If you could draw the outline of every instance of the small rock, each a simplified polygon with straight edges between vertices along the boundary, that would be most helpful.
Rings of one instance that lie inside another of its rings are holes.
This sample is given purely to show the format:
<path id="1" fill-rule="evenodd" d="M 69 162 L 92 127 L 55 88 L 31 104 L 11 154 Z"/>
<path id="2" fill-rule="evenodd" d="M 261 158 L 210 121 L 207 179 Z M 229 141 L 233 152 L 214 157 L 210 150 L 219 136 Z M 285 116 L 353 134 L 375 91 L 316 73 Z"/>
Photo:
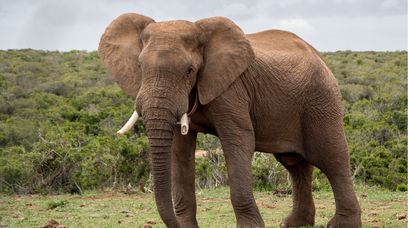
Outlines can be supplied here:
<path id="1" fill-rule="evenodd" d="M 158 223 L 154 221 L 147 221 L 146 224 L 154 225 Z"/>
<path id="2" fill-rule="evenodd" d="M 149 224 L 144 224 L 143 223 L 142 228 L 153 228 L 153 226 Z"/>
<path id="3" fill-rule="evenodd" d="M 79 207 L 86 207 L 84 206 L 86 205 L 83 204 L 79 205 Z"/>
<path id="4" fill-rule="evenodd" d="M 397 219 L 400 220 L 405 219 L 406 218 L 406 214 L 404 213 L 398 213 L 396 216 Z"/>
<path id="5" fill-rule="evenodd" d="M 59 227 L 60 225 L 56 220 L 52 219 L 48 220 L 47 224 L 42 227 L 43 228 L 58 228 L 56 227 L 61 228 L 63 227 Z"/>
<path id="6" fill-rule="evenodd" d="M 33 206 L 33 204 L 31 203 L 27 203 L 26 206 Z"/>

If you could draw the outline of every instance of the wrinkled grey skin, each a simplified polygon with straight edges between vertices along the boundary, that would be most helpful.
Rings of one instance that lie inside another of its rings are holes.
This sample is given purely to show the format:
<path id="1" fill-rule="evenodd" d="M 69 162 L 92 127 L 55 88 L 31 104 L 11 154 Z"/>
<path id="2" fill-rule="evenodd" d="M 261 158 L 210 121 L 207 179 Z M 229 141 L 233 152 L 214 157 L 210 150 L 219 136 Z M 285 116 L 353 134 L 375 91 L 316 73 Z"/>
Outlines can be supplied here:
<path id="1" fill-rule="evenodd" d="M 312 197 L 311 176 L 314 165 L 326 174 L 332 186 L 336 203 L 336 213 L 329 223 L 328 227 L 357 227 L 361 225 L 359 204 L 353 191 L 349 170 L 349 156 L 342 123 L 342 111 L 339 92 L 336 80 L 315 49 L 294 34 L 284 31 L 272 30 L 246 35 L 230 20 L 220 17 L 204 19 L 196 22 L 180 21 L 155 22 L 150 18 L 136 14 L 124 14 L 113 21 L 102 36 L 98 52 L 102 62 L 124 91 L 136 98 L 136 110 L 142 114 L 150 144 L 150 157 L 156 203 L 161 218 L 168 227 L 197 227 L 194 176 L 194 156 L 197 132 L 210 133 L 220 137 L 227 165 L 232 202 L 238 227 L 265 227 L 254 199 L 251 186 L 251 161 L 254 150 L 272 153 L 286 167 L 292 177 L 293 187 L 293 211 L 282 222 L 282 227 L 289 227 L 314 224 L 315 209 Z M 182 136 L 177 122 L 183 113 L 190 112 L 196 100 L 198 106 L 191 114 L 190 132 L 186 136 Z"/>

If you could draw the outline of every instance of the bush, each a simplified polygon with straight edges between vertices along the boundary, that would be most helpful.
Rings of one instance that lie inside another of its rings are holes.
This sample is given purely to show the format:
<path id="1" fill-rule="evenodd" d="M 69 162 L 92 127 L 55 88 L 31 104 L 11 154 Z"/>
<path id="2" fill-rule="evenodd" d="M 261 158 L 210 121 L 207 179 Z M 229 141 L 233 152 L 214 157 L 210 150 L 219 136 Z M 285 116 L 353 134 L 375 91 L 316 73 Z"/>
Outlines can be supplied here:
<path id="1" fill-rule="evenodd" d="M 89 189 L 118 188 L 140 185 L 148 186 L 150 179 L 148 160 L 148 145 L 143 126 L 140 121 L 134 129 L 134 134 L 129 134 L 123 137 L 117 137 L 116 132 L 131 114 L 134 100 L 126 96 L 107 74 L 105 69 L 100 65 L 96 52 L 73 51 L 69 52 L 51 52 L 26 49 L 18 50 L 0 51 L 0 192 L 15 193 L 43 193 L 78 192 Z M 345 129 L 350 151 L 352 174 L 356 181 L 399 191 L 406 190 L 407 182 L 407 91 L 407 52 L 362 52 L 340 51 L 333 53 L 321 54 L 338 80 L 343 98 Z M 218 139 L 214 136 L 199 134 L 196 148 L 209 151 L 208 157 L 196 159 L 196 184 L 198 188 L 215 187 L 228 184 L 225 162 Z M 258 189 L 285 189 L 290 187 L 287 171 L 270 155 L 255 152 L 253 162 L 253 186 Z M 323 173 L 316 169 L 313 174 L 314 189 L 327 189 L 329 185 Z"/>
<path id="2" fill-rule="evenodd" d="M 58 201 L 51 201 L 47 203 L 47 209 L 51 210 L 56 208 L 59 207 L 63 207 L 67 205 L 68 203 L 68 201 L 66 200 L 62 200 Z"/>
<path id="3" fill-rule="evenodd" d="M 407 184 L 399 184 L 397 187 L 397 191 L 404 192 L 406 192 L 408 189 Z"/>
<path id="4" fill-rule="evenodd" d="M 260 190 L 264 190 L 289 189 L 291 185 L 289 175 L 283 166 L 276 160 L 272 154 L 258 153 L 254 154 L 252 165 L 253 185 L 256 189 Z"/>

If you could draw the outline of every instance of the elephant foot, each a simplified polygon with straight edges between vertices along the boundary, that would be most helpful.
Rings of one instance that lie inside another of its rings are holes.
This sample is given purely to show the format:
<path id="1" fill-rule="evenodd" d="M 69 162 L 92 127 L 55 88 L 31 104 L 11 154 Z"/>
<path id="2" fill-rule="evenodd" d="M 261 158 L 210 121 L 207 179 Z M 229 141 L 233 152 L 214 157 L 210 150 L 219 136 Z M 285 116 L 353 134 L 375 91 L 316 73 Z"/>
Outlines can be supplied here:
<path id="1" fill-rule="evenodd" d="M 263 221 L 262 218 L 256 219 L 251 218 L 246 220 L 240 219 L 237 220 L 237 228 L 264 228 L 265 226 Z"/>
<path id="2" fill-rule="evenodd" d="M 237 228 L 263 228 L 265 227 L 262 223 L 261 225 L 257 224 L 237 224 Z"/>
<path id="3" fill-rule="evenodd" d="M 306 213 L 301 214 L 301 213 L 292 212 L 289 216 L 284 219 L 280 225 L 280 227 L 285 228 L 294 227 L 313 226 L 315 222 L 314 214 L 314 210 L 313 213 L 305 214 Z"/>
<path id="4" fill-rule="evenodd" d="M 196 219 L 194 218 L 183 218 L 177 217 L 177 219 L 180 225 L 180 227 L 185 228 L 197 228 L 199 227 Z"/>
<path id="5" fill-rule="evenodd" d="M 361 227 L 361 220 L 360 213 L 357 213 L 353 215 L 346 215 L 338 214 L 336 213 L 334 217 L 331 219 L 327 225 L 327 228 L 343 228 L 341 227 L 356 228 Z"/>

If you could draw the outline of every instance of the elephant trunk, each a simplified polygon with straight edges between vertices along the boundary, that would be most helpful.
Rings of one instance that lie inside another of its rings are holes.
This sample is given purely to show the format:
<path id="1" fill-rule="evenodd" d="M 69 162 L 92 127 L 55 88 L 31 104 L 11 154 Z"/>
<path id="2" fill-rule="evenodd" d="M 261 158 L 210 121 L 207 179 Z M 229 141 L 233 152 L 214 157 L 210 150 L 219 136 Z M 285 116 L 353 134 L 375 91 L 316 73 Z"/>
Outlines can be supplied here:
<path id="1" fill-rule="evenodd" d="M 144 122 L 149 140 L 150 146 L 149 152 L 151 165 L 151 170 L 153 178 L 153 186 L 157 208 L 160 215 L 167 227 L 179 227 L 173 208 L 171 192 L 171 151 L 173 132 L 176 122 L 176 116 L 169 111 L 157 108 L 150 108 L 143 111 Z"/>

